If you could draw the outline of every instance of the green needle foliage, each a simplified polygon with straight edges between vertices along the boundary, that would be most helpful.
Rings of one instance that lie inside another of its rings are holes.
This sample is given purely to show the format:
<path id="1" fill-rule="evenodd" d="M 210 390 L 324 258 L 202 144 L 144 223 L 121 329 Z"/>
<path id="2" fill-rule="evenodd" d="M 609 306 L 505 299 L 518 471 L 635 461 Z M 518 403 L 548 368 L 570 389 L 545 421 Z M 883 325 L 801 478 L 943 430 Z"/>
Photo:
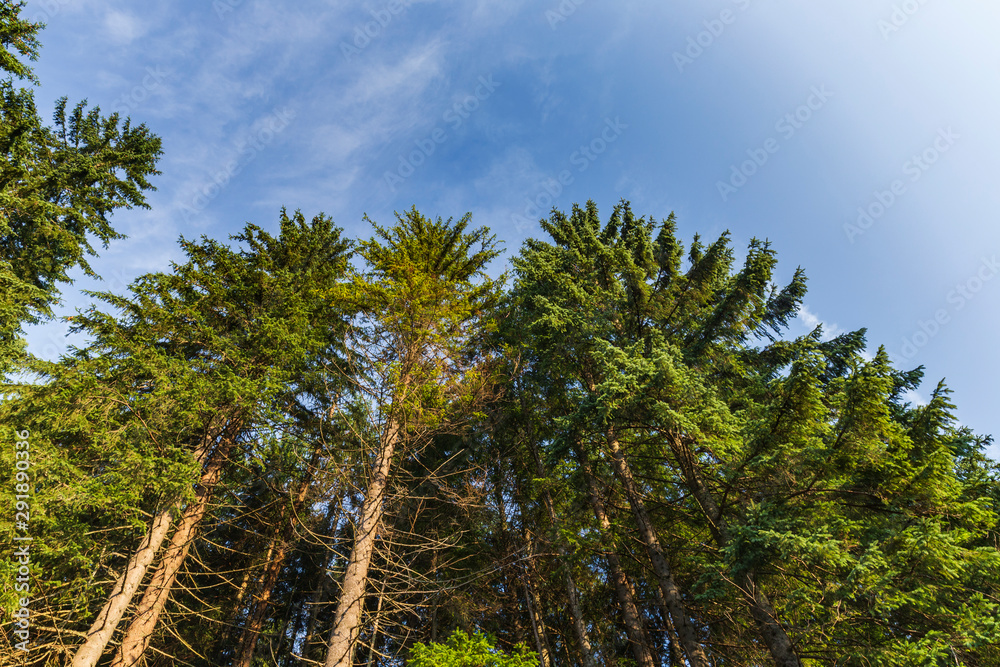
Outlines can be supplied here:
<path id="1" fill-rule="evenodd" d="M 26 361 L 36 381 L 7 385 L 0 409 L 3 438 L 28 429 L 36 484 L 31 498 L 33 651 L 24 665 L 63 665 L 86 641 L 137 545 L 167 511 L 178 515 L 165 544 L 181 535 L 189 550 L 160 548 L 109 637 L 88 654 L 103 665 L 124 645 L 148 665 L 298 665 L 303 660 L 334 665 L 594 665 L 1000 666 L 1000 467 L 983 453 L 992 440 L 958 425 L 948 387 L 941 381 L 923 406 L 906 400 L 923 380 L 923 369 L 896 370 L 881 347 L 869 355 L 864 329 L 827 339 L 819 329 L 794 338 L 787 330 L 805 295 L 806 275 L 798 268 L 783 287 L 775 284 L 778 257 L 768 241 L 751 240 L 739 265 L 728 235 L 681 244 L 675 219 L 640 218 L 622 201 L 604 222 L 590 202 L 542 221 L 545 239 L 528 239 L 514 261 L 514 283 L 487 274 L 499 244 L 486 228 L 470 229 L 470 217 L 431 220 L 414 208 L 355 244 L 326 217 L 281 213 L 275 234 L 250 224 L 228 244 L 206 238 L 180 241 L 187 261 L 137 279 L 125 294 L 90 294 L 101 303 L 72 318 L 90 342 L 56 362 Z M 18 608 L 13 559 L 0 560 L 0 608 L 6 615 Z M 145 601 L 157 574 L 171 571 L 167 592 L 152 608 Z M 21 659 L 10 642 L 0 645 L 0 664 Z M 9 512 L 0 517 L 0 538 L 17 533 Z M 0 448 L 0 467 L 15 469 L 14 449 Z M 0 504 L 15 504 L 10 484 L 0 489 Z"/>
<path id="2" fill-rule="evenodd" d="M 488 396 L 493 379 L 489 351 L 480 344 L 494 324 L 501 284 L 486 275 L 486 265 L 499 254 L 496 239 L 485 227 L 467 232 L 471 214 L 457 221 L 425 218 L 415 208 L 397 216 L 396 225 L 386 228 L 372 222 L 375 238 L 359 244 L 359 253 L 365 261 L 365 270 L 356 274 L 352 285 L 359 314 L 352 331 L 352 349 L 357 355 L 358 401 L 369 414 L 369 433 L 362 437 L 363 457 L 371 463 L 361 483 L 365 498 L 355 518 L 355 535 L 341 590 L 325 665 L 352 665 L 363 625 L 364 597 L 369 587 L 369 571 L 385 544 L 395 540 L 388 528 L 393 510 L 412 513 L 403 541 L 412 551 L 410 562 L 451 542 L 430 537 L 425 544 L 416 530 L 420 508 L 406 507 L 408 492 L 393 489 L 407 476 L 399 474 L 402 461 L 416 479 L 407 480 L 419 487 L 423 479 L 431 483 L 431 494 L 420 500 L 433 502 L 435 493 L 448 494 L 441 468 L 451 468 L 447 459 L 421 472 L 440 452 L 424 452 L 432 444 L 448 444 L 438 436 L 465 433 Z M 419 573 L 407 573 L 408 587 L 421 579 Z M 386 572 L 384 582 L 392 583 L 393 572 Z M 366 647 L 370 652 L 378 649 L 371 640 Z"/>
<path id="3" fill-rule="evenodd" d="M 344 309 L 343 283 L 351 246 L 327 217 L 319 216 L 308 222 L 301 216 L 281 214 L 279 237 L 250 224 L 234 239 L 246 245 L 238 251 L 212 240 L 180 241 L 188 260 L 168 273 L 146 274 L 131 285 L 129 295 L 93 294 L 112 307 L 111 313 L 94 307 L 71 319 L 93 341 L 55 363 L 35 361 L 29 367 L 39 375 L 40 383 L 10 386 L 11 397 L 2 406 L 3 422 L 31 430 L 33 440 L 32 456 L 39 471 L 39 492 L 32 498 L 36 566 L 47 575 L 33 590 L 36 614 L 49 620 L 48 627 L 83 631 L 107 595 L 114 577 L 144 535 L 151 515 L 190 501 L 202 468 L 213 456 L 227 458 L 229 468 L 250 462 L 286 424 L 316 408 L 310 396 L 345 383 L 336 368 L 344 364 L 344 336 L 349 315 Z M 64 648 L 63 639 L 44 635 L 54 655 Z M 13 527 L 6 515 L 0 529 L 8 536 Z M 14 598 L 4 596 L 8 611 Z M 13 502 L 6 487 L 2 497 Z"/>
<path id="4" fill-rule="evenodd" d="M 13 78 L 35 80 L 32 71 L 18 56 L 37 59 L 39 45 L 36 35 L 41 26 L 19 18 L 24 3 L 3 2 L 0 13 L 0 70 L 10 76 L 0 81 L 0 373 L 8 370 L 23 348 L 21 326 L 51 316 L 51 307 L 58 299 L 60 283 L 70 282 L 69 271 L 78 267 L 88 275 L 95 275 L 86 259 L 97 254 L 92 244 L 96 240 L 103 245 L 124 237 L 111 226 L 110 217 L 117 209 L 148 208 L 144 192 L 153 188 L 148 178 L 159 173 L 155 166 L 161 154 L 161 141 L 143 125 L 134 126 L 117 115 L 101 116 L 99 107 L 88 110 L 85 100 L 70 108 L 66 97 L 57 101 L 52 127 L 44 124 L 37 111 L 33 91 L 16 85 Z"/>
<path id="5" fill-rule="evenodd" d="M 978 496 L 960 482 L 958 468 L 978 465 L 972 435 L 955 426 L 945 386 L 939 385 L 928 405 L 915 408 L 902 402 L 902 392 L 917 385 L 921 373 L 892 370 L 884 351 L 864 360 L 864 331 L 821 342 L 820 330 L 790 342 L 778 338 L 805 293 L 800 270 L 783 290 L 771 286 L 775 258 L 768 244 L 752 240 L 742 269 L 734 272 L 727 234 L 706 248 L 695 238 L 684 270 L 672 217 L 659 225 L 634 217 L 624 202 L 602 226 L 592 203 L 568 217 L 556 211 L 542 226 L 553 241 L 529 240 L 517 260 L 509 338 L 517 342 L 532 392 L 521 401 L 541 410 L 555 430 L 540 443 L 549 469 L 589 465 L 612 495 L 635 505 L 635 495 L 611 463 L 626 459 L 686 597 L 687 608 L 711 653 L 739 662 L 779 659 L 782 632 L 793 664 L 936 664 L 953 656 L 970 658 L 999 640 L 995 581 L 1000 579 L 996 547 L 983 545 L 997 521 L 995 496 Z M 603 538 L 606 543 L 638 536 L 627 511 Z M 607 446 L 612 439 L 620 442 L 621 454 Z"/>
<path id="6" fill-rule="evenodd" d="M 544 239 L 527 239 L 514 261 L 514 284 L 488 274 L 500 246 L 489 230 L 408 210 L 355 245 L 326 217 L 281 213 L 275 235 L 249 223 L 231 242 L 180 239 L 186 261 L 136 280 L 125 294 L 89 293 L 98 303 L 70 319 L 89 341 L 54 363 L 24 357 L 21 327 L 48 317 L 73 269 L 90 273 L 95 247 L 121 237 L 109 221 L 116 210 L 145 206 L 161 144 L 143 125 L 60 99 L 51 126 L 41 123 L 30 88 L 40 26 L 21 19 L 22 2 L 1 2 L 0 12 L 0 228 L 0 370 L 30 373 L 0 395 L 0 440 L 13 444 L 15 431 L 30 433 L 30 582 L 15 590 L 19 561 L 0 557 L 0 663 L 38 666 L 76 664 L 216 665 L 461 666 L 733 666 L 830 667 L 1000 666 L 1000 466 L 983 454 L 992 440 L 960 425 L 944 381 L 921 406 L 906 400 L 923 381 L 923 369 L 894 369 L 882 347 L 868 355 L 865 329 L 827 339 L 819 329 L 795 338 L 787 332 L 806 292 L 806 274 L 797 268 L 784 286 L 776 284 L 777 256 L 769 241 L 750 240 L 740 266 L 728 235 L 682 244 L 676 220 L 637 217 L 623 200 L 603 222 L 593 201 L 541 220 Z M 25 532 L 15 524 L 15 485 L 0 486 L 0 541 Z M 15 649 L 10 620 L 28 595 L 31 651 Z M 16 471 L 15 448 L 0 447 L 0 470 Z M 155 533 L 160 548 L 139 545 Z"/>

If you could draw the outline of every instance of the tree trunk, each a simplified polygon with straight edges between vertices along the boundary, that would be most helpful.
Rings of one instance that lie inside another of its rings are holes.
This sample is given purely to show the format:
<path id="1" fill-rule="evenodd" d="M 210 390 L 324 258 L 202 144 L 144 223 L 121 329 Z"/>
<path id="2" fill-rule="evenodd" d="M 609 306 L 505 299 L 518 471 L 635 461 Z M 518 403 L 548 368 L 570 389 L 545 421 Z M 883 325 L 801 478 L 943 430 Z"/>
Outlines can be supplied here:
<path id="1" fill-rule="evenodd" d="M 251 582 L 252 568 L 248 567 L 244 571 L 241 583 L 237 590 L 237 594 L 231 611 L 224 620 L 223 625 L 227 628 L 234 628 L 242 609 L 242 602 L 248 592 Z M 225 660 L 231 644 L 231 638 L 228 631 L 219 633 L 217 637 L 213 648 L 214 662 L 221 665 Z"/>
<path id="2" fill-rule="evenodd" d="M 531 622 L 532 633 L 539 658 L 539 663 L 541 667 L 552 667 L 552 663 L 548 645 L 544 622 L 541 616 L 538 606 L 540 602 L 529 576 L 525 576 L 524 586 L 527 606 Z"/>
<path id="3" fill-rule="evenodd" d="M 752 570 L 746 570 L 739 577 L 739 587 L 769 651 L 778 667 L 801 667 L 801 662 L 796 653 L 793 644 L 779 621 L 775 610 L 765 594 L 756 583 L 756 576 Z M 668 434 L 668 441 L 691 493 L 695 498 L 707 520 L 715 541 L 720 549 L 725 549 L 729 542 L 730 536 L 727 522 L 710 491 L 702 478 L 693 454 L 689 446 L 676 434 Z"/>
<path id="4" fill-rule="evenodd" d="M 378 654 L 377 643 L 380 629 L 381 615 L 385 594 L 385 587 L 384 583 L 380 590 L 376 609 L 374 617 L 374 623 L 369 648 L 369 654 L 366 663 L 366 667 L 376 667 Z"/>
<path id="5" fill-rule="evenodd" d="M 676 665 L 683 666 L 685 663 L 685 658 L 682 650 L 675 630 L 670 619 L 666 614 L 661 612 L 665 631 L 668 641 L 668 645 L 667 658 L 671 666 Z M 655 589 L 660 610 L 664 610 L 668 607 L 659 588 Z"/>
<path id="6" fill-rule="evenodd" d="M 680 591 L 673 579 L 669 565 L 664 555 L 655 530 L 634 480 L 630 467 L 616 438 L 610 432 L 607 440 L 615 472 L 624 489 L 626 497 L 633 512 L 641 538 L 646 548 L 666 604 L 669 615 L 691 667 L 707 667 L 709 663 L 706 655 L 697 638 L 695 629 L 685 610 Z"/>
<path id="7" fill-rule="evenodd" d="M 528 557 L 525 562 L 524 571 L 524 584 L 528 609 L 532 622 L 532 628 L 538 650 L 539 658 L 541 667 L 552 667 L 552 654 L 542 611 L 541 600 L 535 585 L 534 551 L 530 537 L 525 530 L 525 542 L 528 548 Z"/>
<path id="8" fill-rule="evenodd" d="M 98 615 L 88 632 L 86 641 L 77 651 L 72 660 L 71 667 L 95 667 L 132 598 L 141 584 L 146 571 L 166 537 L 172 520 L 171 509 L 166 509 L 156 515 L 149 531 L 117 580 L 106 603 Z"/>
<path id="9" fill-rule="evenodd" d="M 565 584 L 575 634 L 579 648 L 581 660 L 583 667 L 598 667 L 593 655 L 593 650 L 589 638 L 579 599 L 579 593 L 571 573 L 567 570 L 565 577 Z"/>
<path id="10" fill-rule="evenodd" d="M 153 633 L 164 609 L 177 575 L 186 558 L 198 526 L 206 513 L 214 489 L 228 460 L 228 454 L 236 440 L 236 432 L 227 434 L 211 456 L 199 482 L 194 501 L 186 507 L 168 546 L 150 582 L 147 586 L 123 640 L 112 663 L 112 667 L 131 667 L 137 664 L 148 647 Z"/>
<path id="11" fill-rule="evenodd" d="M 324 570 L 321 576 L 321 580 L 318 588 L 314 591 L 310 605 L 309 616 L 302 652 L 303 657 L 309 657 L 309 650 L 315 641 L 319 643 L 316 637 L 316 624 L 320 606 L 324 604 L 326 599 L 326 595 L 330 578 Z"/>
<path id="12" fill-rule="evenodd" d="M 560 544 L 557 548 L 559 555 L 566 568 L 564 583 L 575 635 L 579 649 L 581 661 L 584 667 L 597 667 L 582 611 L 579 598 L 579 593 L 569 567 L 569 558 L 565 548 Z M 556 520 L 550 495 L 546 492 L 546 498 L 552 520 L 555 526 Z"/>
<path id="13" fill-rule="evenodd" d="M 306 477 L 302 481 L 292 501 L 289 515 L 287 504 L 279 516 L 280 534 L 276 535 L 267 559 L 262 586 L 259 595 L 251 597 L 250 605 L 252 609 L 249 614 L 237 646 L 236 657 L 232 663 L 233 667 L 250 667 L 260 634 L 267 615 L 269 604 L 291 546 L 295 526 L 296 518 L 300 513 L 312 482 L 312 473 L 318 461 L 319 451 L 316 449 L 308 465 Z"/>
<path id="14" fill-rule="evenodd" d="M 613 550 L 608 550 L 603 554 L 608 565 L 609 576 L 615 588 L 622 613 L 627 636 L 637 665 L 641 667 L 654 667 L 655 663 L 649 645 L 649 641 L 642 623 L 638 608 L 635 602 L 631 586 L 622 568 L 617 555 Z M 590 503 L 605 537 L 610 539 L 612 528 L 593 471 L 582 449 L 578 449 L 583 471 L 586 479 Z"/>
<path id="15" fill-rule="evenodd" d="M 320 609 L 325 605 L 331 578 L 328 571 L 335 561 L 336 557 L 330 558 L 328 553 L 320 570 L 320 582 L 307 606 L 309 610 L 309 616 L 306 629 L 306 633 L 302 649 L 302 656 L 308 659 L 313 646 L 322 644 L 322 639 L 317 636 L 316 628 Z M 333 542 L 339 541 L 338 533 L 342 531 L 341 520 L 344 497 L 328 502 L 327 513 L 322 524 L 323 532 L 333 535 Z"/>
<path id="16" fill-rule="evenodd" d="M 389 422 L 376 465 L 361 512 L 361 519 L 356 529 L 353 548 L 349 560 L 334 621 L 324 667 L 352 667 L 355 644 L 360 631 L 361 615 L 368 573 L 377 533 L 384 511 L 383 503 L 395 448 L 399 441 L 401 426 L 394 417 Z"/>
<path id="17" fill-rule="evenodd" d="M 236 648 L 236 656 L 233 661 L 233 667 L 249 667 L 253 658 L 259 636 L 263 626 L 271 597 L 282 570 L 289 546 L 286 536 L 282 535 L 280 541 L 265 568 L 264 578 L 260 594 L 256 596 L 252 596 L 250 605 L 252 609 L 249 614 Z"/>
<path id="18" fill-rule="evenodd" d="M 435 593 L 432 598 L 431 609 L 430 615 L 431 619 L 430 642 L 435 644 L 437 640 L 438 624 L 438 593 Z M 431 576 L 437 581 L 438 560 L 439 550 L 433 550 L 431 558 Z"/>
<path id="19" fill-rule="evenodd" d="M 580 656 L 583 667 L 597 667 L 582 611 L 579 598 L 579 593 L 572 575 L 568 554 L 563 541 L 559 540 L 557 546 L 557 550 L 566 568 L 566 573 L 564 579 L 567 597 L 573 622 L 574 633 L 579 647 Z M 542 495 L 554 530 L 558 527 L 558 518 L 550 492 L 546 489 Z M 546 474 L 538 452 L 537 444 L 532 441 L 531 450 L 535 463 L 537 473 L 541 478 Z"/>

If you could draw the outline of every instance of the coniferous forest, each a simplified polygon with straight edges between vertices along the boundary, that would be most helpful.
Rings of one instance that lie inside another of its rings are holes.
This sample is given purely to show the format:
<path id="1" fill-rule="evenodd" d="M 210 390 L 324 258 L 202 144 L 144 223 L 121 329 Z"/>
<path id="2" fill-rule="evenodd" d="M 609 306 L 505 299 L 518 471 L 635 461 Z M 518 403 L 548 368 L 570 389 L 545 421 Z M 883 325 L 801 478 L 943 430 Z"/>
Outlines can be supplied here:
<path id="1" fill-rule="evenodd" d="M 100 292 L 71 321 L 86 341 L 52 362 L 25 353 L 22 327 L 48 318 L 69 272 L 119 235 L 109 221 L 114 211 L 144 206 L 162 146 L 150 129 L 85 106 L 58 103 L 53 126 L 42 121 L 29 88 L 38 30 L 6 2 L 0 12 L 0 63 L 9 77 L 0 86 L 0 360 L 8 377 L 2 395 L 0 614 L 0 664 L 33 666 L 402 665 L 834 666 L 1000 665 L 1000 468 L 983 453 L 991 439 L 959 425 L 943 381 L 922 406 L 906 399 L 925 379 L 921 368 L 894 368 L 883 348 L 870 348 L 864 329 L 827 339 L 820 328 L 796 339 L 786 332 L 807 290 L 804 270 L 776 285 L 778 243 L 757 240 L 735 249 L 728 237 L 680 239 L 674 218 L 639 217 L 625 200 L 607 212 L 590 202 L 542 219 L 538 236 L 511 250 L 472 220 L 406 211 L 387 221 L 371 221 L 368 238 L 349 238 L 328 216 L 283 212 L 230 238 L 181 239 L 184 261 L 138 278 L 122 293 Z M 503 257 L 512 265 L 504 276 L 493 269 Z"/>

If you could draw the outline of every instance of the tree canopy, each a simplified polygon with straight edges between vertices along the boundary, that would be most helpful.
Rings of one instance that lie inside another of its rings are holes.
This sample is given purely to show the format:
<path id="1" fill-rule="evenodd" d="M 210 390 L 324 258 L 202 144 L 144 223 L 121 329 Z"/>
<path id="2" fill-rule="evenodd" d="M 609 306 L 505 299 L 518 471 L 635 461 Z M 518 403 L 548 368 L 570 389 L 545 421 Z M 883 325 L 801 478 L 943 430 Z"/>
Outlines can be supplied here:
<path id="1" fill-rule="evenodd" d="M 782 667 L 1000 666 L 1000 466 L 984 454 L 992 439 L 960 424 L 944 380 L 918 405 L 909 398 L 923 384 L 923 368 L 895 368 L 882 347 L 869 348 L 865 329 L 829 337 L 819 328 L 795 337 L 789 329 L 807 291 L 804 269 L 779 272 L 775 243 L 752 238 L 739 264 L 728 232 L 711 241 L 680 238 L 677 219 L 639 216 L 622 200 L 603 219 L 594 202 L 551 213 L 515 254 L 510 274 L 497 275 L 502 243 L 470 218 L 430 218 L 413 207 L 387 225 L 372 221 L 370 238 L 349 239 L 328 216 L 280 212 L 274 231 L 249 223 L 228 240 L 180 238 L 184 261 L 137 278 L 124 293 L 87 293 L 93 302 L 70 319 L 87 340 L 52 362 L 23 354 L 23 325 L 47 317 L 73 267 L 87 269 L 94 242 L 119 238 L 109 221 L 114 210 L 144 205 L 161 146 L 147 128 L 60 101 L 52 128 L 39 122 L 31 91 L 15 87 L 14 77 L 31 81 L 38 26 L 19 19 L 20 4 L 0 6 L 0 96 L 0 366 L 19 373 L 0 394 L 0 440 L 21 445 L 0 447 L 0 467 L 19 483 L 0 486 L 0 538 L 18 547 L 30 513 L 30 546 L 0 561 L 0 665 L 93 667 L 257 665 L 539 667 L 778 665 Z"/>
<path id="2" fill-rule="evenodd" d="M 895 369 L 881 348 L 868 356 L 864 330 L 826 338 L 820 329 L 792 338 L 786 329 L 805 292 L 805 275 L 797 268 L 785 286 L 775 285 L 776 255 L 770 243 L 752 240 L 739 267 L 727 236 L 682 245 L 675 219 L 640 218 L 622 201 L 603 223 L 593 202 L 542 221 L 548 239 L 529 239 L 515 259 L 511 284 L 485 272 L 499 250 L 488 230 L 408 211 L 368 240 L 348 241 L 326 216 L 280 215 L 277 236 L 251 224 L 228 245 L 206 238 L 180 241 L 188 261 L 137 279 L 126 294 L 94 293 L 102 303 L 73 317 L 90 341 L 55 362 L 25 361 L 37 380 L 7 386 L 1 408 L 5 432 L 30 430 L 39 482 L 32 498 L 34 651 L 22 657 L 11 642 L 2 650 L 27 664 L 223 664 L 373 664 L 726 664 L 833 665 L 998 664 L 999 469 L 983 452 L 991 440 L 957 424 L 948 387 L 940 381 L 922 406 L 905 399 L 922 381 L 923 369 Z M 19 599 L 5 583 L 4 613 L 13 613 Z M 13 451 L 3 451 L 4 464 L 14 470 Z M 1 530 L 15 534 L 9 515 Z"/>

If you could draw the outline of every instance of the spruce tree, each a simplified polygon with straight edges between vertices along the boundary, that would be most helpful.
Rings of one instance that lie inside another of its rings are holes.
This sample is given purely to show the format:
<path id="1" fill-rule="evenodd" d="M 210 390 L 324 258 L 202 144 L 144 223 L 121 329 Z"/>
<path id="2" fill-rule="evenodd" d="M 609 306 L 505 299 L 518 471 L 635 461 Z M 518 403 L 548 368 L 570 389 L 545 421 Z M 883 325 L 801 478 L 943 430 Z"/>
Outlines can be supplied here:
<path id="1" fill-rule="evenodd" d="M 146 649 L 202 521 L 211 510 L 212 495 L 234 464 L 254 455 L 253 444 L 283 422 L 324 376 L 335 385 L 343 382 L 322 365 L 342 363 L 344 326 L 342 279 L 351 247 L 327 217 L 319 216 L 311 222 L 283 214 L 278 238 L 250 224 L 236 239 L 248 247 L 238 251 L 211 240 L 181 241 L 189 260 L 167 273 L 145 275 L 130 286 L 130 295 L 95 294 L 115 310 L 109 313 L 94 307 L 74 318 L 74 326 L 93 337 L 90 343 L 56 363 L 35 361 L 42 382 L 14 387 L 16 396 L 4 406 L 13 421 L 30 425 L 38 443 L 38 455 L 60 473 L 60 484 L 49 486 L 37 502 L 37 512 L 53 521 L 39 538 L 52 556 L 81 554 L 53 567 L 55 575 L 68 567 L 75 572 L 74 587 L 112 571 L 120 572 L 112 586 L 89 587 L 79 599 L 52 578 L 40 588 L 58 592 L 48 611 L 75 629 L 90 622 L 84 643 L 75 650 L 74 665 L 95 665 L 110 641 L 162 543 L 168 543 L 130 621 L 115 662 L 132 665 Z M 114 526 L 103 533 L 102 542 L 117 541 L 114 551 L 131 555 L 124 564 L 100 550 L 88 526 Z M 96 613 L 91 604 L 103 590 L 105 598 Z M 102 501 L 108 509 L 92 514 Z"/>
<path id="2" fill-rule="evenodd" d="M 396 224 L 388 228 L 372 223 L 376 237 L 359 245 L 366 269 L 353 280 L 361 318 L 355 328 L 353 346 L 363 364 L 353 373 L 372 420 L 366 445 L 364 498 L 354 523 L 354 538 L 335 613 L 325 664 L 329 667 L 352 665 L 363 622 L 362 613 L 373 555 L 381 532 L 389 484 L 401 458 L 415 457 L 429 444 L 432 434 L 460 429 L 483 398 L 482 391 L 489 383 L 479 344 L 492 319 L 500 285 L 485 274 L 486 265 L 498 255 L 496 238 L 485 228 L 467 231 L 471 214 L 457 221 L 425 218 L 415 208 L 397 216 Z"/>
<path id="3" fill-rule="evenodd" d="M 25 2 L 0 3 L 0 70 L 8 76 L 0 81 L 0 372 L 7 372 L 23 352 L 22 326 L 48 318 L 59 296 L 59 285 L 70 281 L 69 272 L 76 267 L 94 277 L 87 257 L 97 254 L 92 244 L 96 241 L 107 247 L 110 241 L 124 237 L 112 227 L 110 219 L 115 210 L 147 206 L 144 192 L 153 189 L 148 178 L 159 173 L 155 167 L 161 153 L 161 141 L 143 125 L 134 126 L 117 114 L 102 116 L 99 108 L 88 109 L 85 101 L 69 107 L 66 97 L 56 103 L 53 126 L 46 126 L 38 114 L 33 91 L 16 85 L 15 78 L 37 83 L 32 70 L 22 59 L 36 60 L 40 46 L 36 36 L 41 26 L 20 17 Z"/>

